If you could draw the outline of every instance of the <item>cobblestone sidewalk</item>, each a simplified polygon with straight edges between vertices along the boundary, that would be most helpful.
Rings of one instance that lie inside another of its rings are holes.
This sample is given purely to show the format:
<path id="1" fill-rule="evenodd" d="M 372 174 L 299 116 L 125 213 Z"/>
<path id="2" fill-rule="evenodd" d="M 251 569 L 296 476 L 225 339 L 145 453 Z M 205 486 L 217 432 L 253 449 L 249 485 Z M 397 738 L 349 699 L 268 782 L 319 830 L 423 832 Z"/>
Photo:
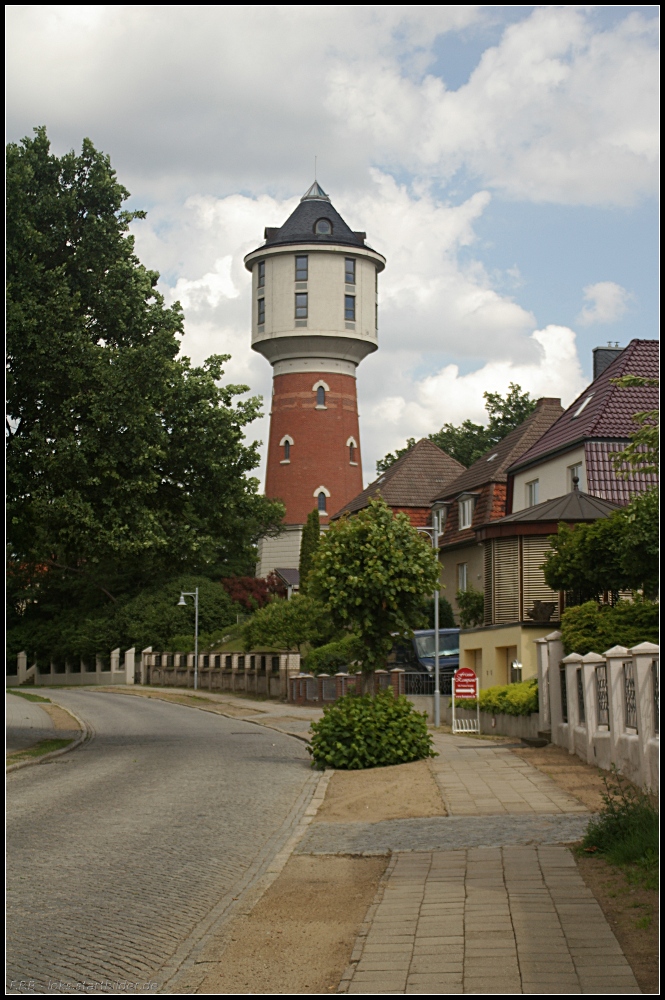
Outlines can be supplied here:
<path id="1" fill-rule="evenodd" d="M 357 994 L 553 994 L 632 994 L 641 992 L 630 968 L 596 900 L 579 875 L 570 851 L 562 846 L 479 848 L 456 851 L 396 854 L 355 946 L 352 960 L 337 992 Z"/>

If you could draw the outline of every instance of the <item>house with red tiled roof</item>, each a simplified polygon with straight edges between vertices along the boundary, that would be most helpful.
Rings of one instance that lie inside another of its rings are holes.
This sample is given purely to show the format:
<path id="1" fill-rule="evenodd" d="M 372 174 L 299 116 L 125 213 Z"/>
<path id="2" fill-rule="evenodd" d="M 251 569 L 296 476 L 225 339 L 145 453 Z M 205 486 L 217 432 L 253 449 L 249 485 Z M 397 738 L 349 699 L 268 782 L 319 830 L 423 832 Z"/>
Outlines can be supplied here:
<path id="1" fill-rule="evenodd" d="M 630 374 L 657 379 L 659 372 L 659 341 L 635 339 L 631 341 L 537 441 L 514 461 L 508 470 L 507 512 L 513 512 L 561 496 L 572 489 L 573 479 L 577 477 L 580 491 L 623 505 L 627 504 L 634 495 L 658 485 L 658 476 L 651 474 L 633 473 L 627 478 L 617 475 L 611 457 L 626 447 L 637 427 L 633 419 L 633 414 L 659 408 L 659 390 L 655 387 L 622 388 L 612 384 L 612 380 Z"/>
<path id="2" fill-rule="evenodd" d="M 408 515 L 413 526 L 418 527 L 429 524 L 431 504 L 435 497 L 446 491 L 449 486 L 464 470 L 464 466 L 454 459 L 428 439 L 421 439 L 363 491 L 333 515 L 332 522 L 346 513 L 355 513 L 368 506 L 370 500 L 380 495 L 392 509 L 394 513 L 402 512 Z"/>
<path id="3" fill-rule="evenodd" d="M 548 589 L 542 568 L 549 546 L 549 537 L 556 533 L 559 521 L 573 525 L 610 516 L 636 494 L 657 485 L 657 476 L 637 473 L 625 479 L 615 473 L 611 455 L 624 450 L 637 426 L 632 418 L 635 413 L 659 408 L 657 388 L 619 388 L 611 380 L 630 374 L 653 378 L 658 376 L 658 342 L 634 340 L 608 363 L 586 390 L 525 449 L 506 463 L 505 515 L 491 518 L 485 510 L 472 525 L 484 598 L 484 623 L 460 632 L 460 664 L 476 670 L 483 688 L 536 676 L 536 642 L 558 625 L 564 606 L 564 595 Z M 451 531 L 451 541 L 460 537 Z"/>
<path id="4" fill-rule="evenodd" d="M 438 493 L 432 505 L 432 516 L 438 518 L 441 535 L 440 549 L 442 566 L 441 579 L 446 599 L 450 602 L 457 616 L 459 611 L 455 596 L 456 592 L 471 587 L 482 590 L 484 586 L 483 550 L 476 537 L 476 531 L 479 527 L 504 516 L 506 511 L 507 470 L 523 453 L 531 448 L 564 412 L 559 398 L 543 398 L 538 400 L 534 412 L 521 424 Z"/>

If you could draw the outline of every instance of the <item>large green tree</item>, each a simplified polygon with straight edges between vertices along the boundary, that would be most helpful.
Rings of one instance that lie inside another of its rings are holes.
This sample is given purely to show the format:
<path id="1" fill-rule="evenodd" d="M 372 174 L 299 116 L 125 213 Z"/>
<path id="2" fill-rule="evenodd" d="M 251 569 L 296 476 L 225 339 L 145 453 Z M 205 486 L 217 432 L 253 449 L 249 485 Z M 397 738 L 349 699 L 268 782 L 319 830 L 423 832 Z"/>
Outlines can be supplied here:
<path id="1" fill-rule="evenodd" d="M 394 635 L 409 636 L 414 628 L 426 624 L 425 614 L 426 600 L 439 582 L 439 565 L 430 543 L 410 523 L 406 514 L 394 515 L 382 498 L 371 500 L 369 506 L 352 517 L 345 517 L 330 526 L 320 543 L 310 577 L 310 593 L 324 605 L 335 628 L 353 633 L 357 637 L 364 673 L 383 666 L 394 641 Z"/>
<path id="2" fill-rule="evenodd" d="M 248 570 L 256 537 L 279 523 L 283 508 L 258 495 L 258 481 L 247 474 L 259 463 L 257 445 L 244 441 L 244 430 L 260 413 L 260 398 L 242 398 L 248 387 L 221 384 L 226 356 L 213 356 L 198 368 L 179 355 L 184 316 L 178 303 L 168 308 L 157 290 L 158 274 L 140 265 L 128 227 L 145 214 L 121 209 L 129 194 L 117 180 L 108 158 L 85 139 L 80 154 L 53 155 L 44 127 L 7 150 L 7 472 L 11 623 L 56 617 L 67 608 L 88 609 L 129 599 L 145 587 L 186 572 L 221 576 Z"/>
<path id="3" fill-rule="evenodd" d="M 530 398 L 529 393 L 523 393 L 519 385 L 511 383 L 505 398 L 498 393 L 484 392 L 485 405 L 488 415 L 488 426 L 476 424 L 467 419 L 458 426 L 447 423 L 438 431 L 430 434 L 428 438 L 453 458 L 468 467 L 521 423 L 534 411 L 536 401 Z M 377 473 L 383 472 L 415 445 L 415 438 L 409 438 L 405 447 L 393 453 L 389 453 L 377 462 Z"/>
<path id="4" fill-rule="evenodd" d="M 321 533 L 319 511 L 315 509 L 310 512 L 304 526 L 302 535 L 299 562 L 299 589 L 301 594 L 307 593 L 309 575 L 311 571 L 314 556 L 320 542 Z"/>

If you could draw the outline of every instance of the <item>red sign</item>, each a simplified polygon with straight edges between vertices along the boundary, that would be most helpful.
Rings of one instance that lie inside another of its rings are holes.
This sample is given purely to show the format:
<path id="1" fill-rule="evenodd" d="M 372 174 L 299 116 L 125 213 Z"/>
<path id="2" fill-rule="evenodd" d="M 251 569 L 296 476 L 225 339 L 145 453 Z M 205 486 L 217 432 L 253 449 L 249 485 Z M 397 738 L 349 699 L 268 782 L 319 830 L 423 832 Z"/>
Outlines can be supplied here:
<path id="1" fill-rule="evenodd" d="M 473 699 L 477 698 L 477 676 L 473 670 L 469 668 L 459 668 L 454 676 L 455 697 L 462 699 L 466 698 Z"/>

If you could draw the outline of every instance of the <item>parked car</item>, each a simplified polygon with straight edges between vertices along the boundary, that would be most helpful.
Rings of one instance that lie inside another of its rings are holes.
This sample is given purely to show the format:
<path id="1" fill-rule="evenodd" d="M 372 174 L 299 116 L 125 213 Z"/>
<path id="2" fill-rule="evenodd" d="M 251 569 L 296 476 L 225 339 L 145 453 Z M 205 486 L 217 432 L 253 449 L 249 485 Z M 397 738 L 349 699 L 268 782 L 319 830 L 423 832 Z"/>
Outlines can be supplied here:
<path id="1" fill-rule="evenodd" d="M 388 669 L 398 667 L 410 672 L 425 672 L 433 675 L 434 664 L 435 633 L 433 629 L 415 631 L 412 640 L 397 640 L 388 658 L 387 665 Z M 459 628 L 446 628 L 439 631 L 440 672 L 451 676 L 459 666 Z"/>

